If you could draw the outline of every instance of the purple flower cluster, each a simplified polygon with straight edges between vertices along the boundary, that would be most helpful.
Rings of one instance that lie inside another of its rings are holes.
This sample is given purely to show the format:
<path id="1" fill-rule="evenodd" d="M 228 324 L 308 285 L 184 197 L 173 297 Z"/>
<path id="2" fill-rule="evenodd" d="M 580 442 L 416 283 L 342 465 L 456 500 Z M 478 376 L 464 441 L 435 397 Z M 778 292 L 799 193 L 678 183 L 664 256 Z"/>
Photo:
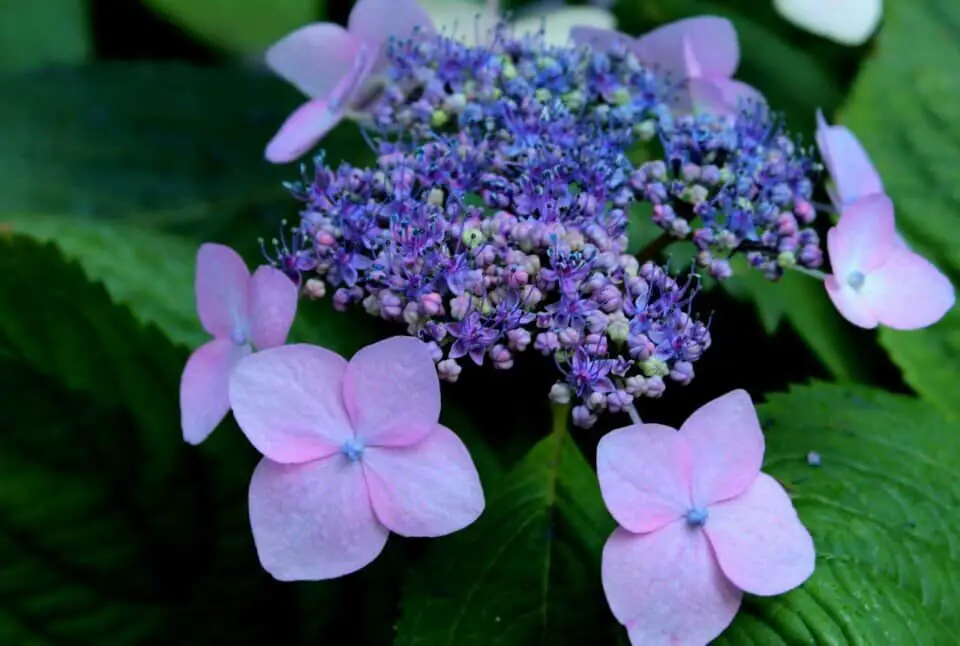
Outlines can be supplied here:
<path id="1" fill-rule="evenodd" d="M 822 169 L 810 152 L 801 148 L 784 132 L 782 123 L 764 104 L 744 106 L 735 119 L 707 114 L 661 119 L 661 138 L 665 152 L 663 161 L 648 162 L 634 172 L 630 182 L 637 198 L 653 203 L 653 221 L 677 239 L 691 239 L 698 249 L 697 263 L 715 278 L 723 279 L 732 275 L 728 259 L 733 253 L 744 252 L 751 265 L 773 280 L 779 278 L 784 270 L 796 266 L 814 269 L 824 262 L 819 237 L 812 225 L 817 214 L 810 201 L 813 190 L 812 178 Z"/>
<path id="2" fill-rule="evenodd" d="M 494 31 L 490 45 L 472 47 L 444 37 L 420 35 L 404 41 L 393 40 L 387 49 L 391 67 L 383 92 L 376 103 L 370 107 L 367 125 L 382 132 L 403 132 L 424 139 L 431 139 L 439 129 L 455 126 L 474 130 L 488 128 L 492 117 L 501 126 L 505 117 L 521 117 L 515 112 L 510 115 L 493 115 L 490 111 L 502 111 L 512 105 L 537 103 L 542 106 L 559 103 L 586 122 L 620 132 L 620 142 L 625 145 L 638 136 L 649 139 L 655 135 L 657 120 L 667 112 L 662 100 L 671 90 L 658 76 L 644 67 L 623 46 L 615 46 L 606 52 L 583 47 L 557 47 L 544 45 L 540 36 L 509 37 L 507 24 L 502 23 Z M 514 145 L 522 146 L 530 141 L 518 136 Z"/>
<path id="3" fill-rule="evenodd" d="M 530 349 L 554 359 L 561 376 L 549 394 L 556 402 L 574 402 L 574 423 L 589 428 L 603 411 L 630 410 L 636 397 L 660 397 L 669 382 L 687 384 L 694 376 L 693 364 L 711 344 L 709 325 L 695 318 L 691 309 L 700 284 L 694 275 L 679 282 L 660 267 L 627 254 L 627 210 L 637 199 L 653 203 L 655 221 L 680 239 L 691 236 L 702 251 L 697 261 L 715 275 L 730 273 L 718 252 L 747 251 L 752 263 L 772 275 L 789 261 L 814 267 L 815 234 L 798 228 L 809 223 L 812 162 L 785 135 L 765 110 L 746 110 L 735 119 L 672 116 L 661 99 L 672 91 L 623 48 L 602 52 L 586 47 L 547 47 L 538 37 L 507 38 L 502 27 L 487 45 L 471 47 L 437 35 L 423 34 L 389 44 L 389 82 L 367 107 L 366 123 L 377 159 L 375 167 L 327 166 L 321 154 L 291 191 L 304 204 L 299 224 L 266 255 L 316 298 L 332 289 L 336 309 L 360 305 L 370 314 L 407 325 L 408 332 L 431 344 L 440 377 L 455 382 L 465 362 L 509 370 L 518 354 Z M 660 134 L 666 158 L 635 169 L 625 155 L 632 145 Z M 689 222 L 697 216 L 704 224 L 692 233 Z"/>

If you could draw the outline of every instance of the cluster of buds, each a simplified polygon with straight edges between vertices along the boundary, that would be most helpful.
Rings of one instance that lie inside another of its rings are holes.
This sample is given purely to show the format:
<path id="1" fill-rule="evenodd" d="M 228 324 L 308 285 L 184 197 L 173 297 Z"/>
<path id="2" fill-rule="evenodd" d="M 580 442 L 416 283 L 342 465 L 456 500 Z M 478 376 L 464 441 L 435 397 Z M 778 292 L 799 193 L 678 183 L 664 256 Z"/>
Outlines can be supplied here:
<path id="1" fill-rule="evenodd" d="M 372 168 L 330 167 L 322 154 L 290 190 L 304 205 L 290 242 L 277 245 L 270 259 L 315 298 L 331 292 L 337 310 L 361 305 L 369 314 L 406 325 L 408 332 L 430 343 L 441 379 L 456 381 L 466 361 L 508 370 L 527 349 L 552 357 L 561 375 L 549 394 L 557 402 L 572 402 L 575 424 L 592 427 L 601 411 L 630 412 L 637 397 L 660 397 L 669 383 L 687 384 L 694 376 L 694 363 L 711 344 L 708 324 L 694 317 L 693 302 L 700 286 L 696 275 L 675 279 L 662 267 L 627 254 L 627 212 L 635 201 L 652 202 L 654 220 L 676 238 L 691 238 L 700 249 L 698 263 L 719 278 L 730 274 L 723 252 L 745 251 L 753 264 L 774 278 L 789 261 L 811 267 L 821 263 L 815 232 L 798 228 L 812 220 L 810 173 L 817 167 L 784 133 L 762 104 L 745 101 L 737 115 L 676 116 L 670 110 L 677 84 L 642 63 L 626 45 L 549 47 L 537 36 L 510 37 L 500 25 L 485 44 L 471 46 L 428 31 L 415 31 L 411 38 L 389 41 L 387 84 L 367 102 L 361 119 L 378 162 Z M 658 140 L 665 146 L 664 159 L 635 168 L 626 155 L 634 144 Z M 696 217 L 703 226 L 690 229 Z"/>
<path id="2" fill-rule="evenodd" d="M 697 264 L 718 280 L 728 278 L 732 274 L 728 259 L 733 253 L 744 252 L 752 267 L 759 269 L 771 280 L 777 280 L 785 270 L 797 266 L 816 270 L 823 262 L 819 236 L 812 226 L 817 214 L 810 201 L 813 190 L 812 179 L 821 169 L 810 151 L 803 149 L 784 132 L 781 121 L 762 103 L 744 106 L 734 118 L 709 114 L 690 115 L 660 120 L 660 135 L 665 153 L 664 159 L 645 163 L 632 174 L 630 184 L 637 198 L 653 203 L 653 221 L 671 235 L 679 239 L 691 239 L 698 249 Z"/>

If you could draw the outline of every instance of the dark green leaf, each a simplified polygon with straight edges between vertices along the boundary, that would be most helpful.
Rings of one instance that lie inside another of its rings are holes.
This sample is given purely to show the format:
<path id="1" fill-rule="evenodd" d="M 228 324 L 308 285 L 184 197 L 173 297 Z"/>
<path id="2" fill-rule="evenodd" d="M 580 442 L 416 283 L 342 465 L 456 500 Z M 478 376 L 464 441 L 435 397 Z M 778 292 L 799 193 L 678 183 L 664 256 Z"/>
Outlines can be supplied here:
<path id="1" fill-rule="evenodd" d="M 289 590 L 273 582 L 258 566 L 247 523 L 245 486 L 256 457 L 235 428 L 223 428 L 201 449 L 187 447 L 180 438 L 176 401 L 178 374 L 185 357 L 153 328 L 144 328 L 124 309 L 113 305 L 103 287 L 87 282 L 78 265 L 66 262 L 55 248 L 18 236 L 0 237 L 0 389 L 4 419 L 0 456 L 5 485 L 0 490 L 0 558 L 7 565 L 0 617 L 0 642 L 12 644 L 57 643 L 153 644 L 166 634 L 185 644 L 282 642 L 297 638 L 297 619 Z"/>
<path id="2" fill-rule="evenodd" d="M 767 434 L 765 469 L 789 488 L 800 516 L 814 537 L 818 554 L 817 571 L 803 587 L 782 596 L 769 599 L 747 598 L 744 610 L 719 644 L 802 644 L 810 643 L 881 644 L 951 644 L 960 625 L 960 545 L 955 538 L 960 530 L 960 487 L 955 476 L 960 464 L 960 427 L 921 401 L 869 389 L 818 384 L 771 396 L 759 409 Z M 818 452 L 822 466 L 811 466 L 806 459 L 809 451 Z"/>
<path id="3" fill-rule="evenodd" d="M 83 0 L 39 0 L 21 1 L 7 0 L 0 3 L 0 72 L 20 72 L 52 65 L 76 64 L 85 62 L 91 54 L 90 29 L 87 12 L 87 3 Z M 4 93 L 4 101 L 9 99 Z"/>
<path id="4" fill-rule="evenodd" d="M 498 644 L 583 644 L 592 642 L 607 616 L 599 583 L 599 560 L 602 544 L 614 526 L 601 501 L 595 475 L 565 430 L 561 427 L 539 442 L 513 470 L 487 490 L 487 509 L 474 525 L 450 537 L 436 541 L 425 561 L 417 566 L 404 597 L 396 644 L 400 646 L 455 644 L 459 646 Z"/>
<path id="5" fill-rule="evenodd" d="M 834 377 L 841 380 L 856 380 L 868 377 L 853 350 L 856 330 L 839 315 L 828 298 L 821 282 L 796 272 L 788 272 L 776 283 L 769 281 L 759 272 L 748 267 L 746 263 L 738 259 L 733 263 L 735 276 L 721 283 L 727 291 L 740 300 L 752 301 L 767 333 L 775 333 L 783 320 L 788 321 L 798 334 L 815 353 Z"/>
<path id="6" fill-rule="evenodd" d="M 258 0 L 145 0 L 146 4 L 171 21 L 196 36 L 228 52 L 238 54 L 258 54 L 291 31 L 322 18 L 324 0 L 273 0 L 269 2 Z"/>
<path id="7" fill-rule="evenodd" d="M 898 227 L 915 250 L 924 254 L 949 275 L 956 286 L 960 280 L 960 166 L 955 162 L 960 156 L 960 86 L 956 72 L 960 63 L 960 5 L 950 0 L 921 0 L 891 3 L 887 9 L 876 55 L 868 60 L 842 115 L 842 121 L 858 135 L 878 168 L 887 191 L 896 204 Z M 949 412 L 960 415 L 960 400 L 957 396 L 956 367 L 960 362 L 960 316 L 955 312 L 931 328 L 910 332 L 881 331 L 880 340 L 894 361 L 903 369 L 905 379 L 919 394 Z"/>
<path id="8" fill-rule="evenodd" d="M 0 80 L 0 140 L 0 214 L 47 214 L 131 220 L 146 227 L 184 230 L 202 238 L 245 242 L 245 249 L 255 249 L 257 237 L 277 235 L 282 217 L 295 218 L 299 207 L 280 183 L 300 179 L 296 165 L 274 166 L 263 160 L 263 148 L 287 115 L 304 100 L 295 90 L 265 71 L 196 67 L 182 63 L 104 63 L 74 70 L 53 70 Z M 347 151 L 360 157 L 368 150 L 354 124 L 344 123 L 323 141 L 333 164 Z"/>

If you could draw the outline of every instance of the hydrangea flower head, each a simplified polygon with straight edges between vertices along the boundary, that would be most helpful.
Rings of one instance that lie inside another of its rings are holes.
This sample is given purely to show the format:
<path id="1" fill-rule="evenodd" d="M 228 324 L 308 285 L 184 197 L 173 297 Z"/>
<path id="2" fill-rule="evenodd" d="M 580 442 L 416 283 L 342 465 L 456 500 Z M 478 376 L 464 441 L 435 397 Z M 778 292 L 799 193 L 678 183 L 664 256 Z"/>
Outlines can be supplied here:
<path id="1" fill-rule="evenodd" d="M 311 98 L 287 119 L 267 146 L 265 153 L 267 160 L 276 163 L 292 162 L 308 151 L 341 120 L 348 109 L 359 109 L 370 100 L 370 79 L 386 69 L 386 47 L 391 38 L 397 36 L 408 37 L 415 28 L 431 30 L 433 25 L 416 0 L 359 0 L 351 11 L 346 30 L 334 23 L 316 23 L 304 26 L 287 35 L 268 50 L 266 56 L 267 64 L 279 75 Z"/>
<path id="2" fill-rule="evenodd" d="M 859 327 L 872 328 L 882 325 L 901 330 L 919 329 L 934 324 L 955 304 L 955 291 L 948 278 L 924 258 L 908 249 L 901 243 L 895 229 L 893 202 L 883 194 L 858 199 L 844 208 L 837 225 L 828 232 L 828 247 L 833 273 L 825 279 L 826 290 L 833 303 L 845 318 Z"/>
<path id="3" fill-rule="evenodd" d="M 195 285 L 198 314 L 204 329 L 215 338 L 193 352 L 185 366 L 180 385 L 181 422 L 184 440 L 197 445 L 208 437 L 229 411 L 228 380 L 235 365 L 252 351 L 274 347 L 285 342 L 296 313 L 298 296 L 297 288 L 284 273 L 270 266 L 260 266 L 251 277 L 243 260 L 234 250 L 219 244 L 203 244 L 198 252 Z"/>
<path id="4" fill-rule="evenodd" d="M 719 115 L 736 114 L 743 102 L 762 102 L 762 97 L 753 87 L 732 78 L 739 64 L 740 55 L 739 44 L 736 32 L 729 20 L 713 16 L 698 16 L 677 21 L 660 27 L 635 39 L 615 31 L 588 27 L 573 27 L 570 35 L 576 42 L 600 47 L 621 46 L 630 50 L 640 62 L 669 76 L 678 86 L 678 111 L 687 113 L 696 107 Z"/>
<path id="5" fill-rule="evenodd" d="M 597 469 L 604 501 L 620 527 L 607 539 L 602 558 L 602 583 L 613 614 L 628 630 L 631 643 L 646 646 L 687 644 L 700 645 L 710 642 L 730 624 L 738 610 L 743 592 L 765 596 L 781 594 L 803 583 L 814 571 L 815 553 L 812 539 L 800 521 L 786 492 L 776 480 L 760 471 L 765 443 L 752 402 L 747 392 L 737 389 L 701 407 L 677 430 L 658 424 L 638 424 L 610 432 L 600 441 L 597 451 Z"/>
<path id="6" fill-rule="evenodd" d="M 390 532 L 410 537 L 433 537 L 448 534 L 471 524 L 485 508 L 479 477 L 467 450 L 456 434 L 440 424 L 440 385 L 428 346 L 411 337 L 393 337 L 359 350 L 349 362 L 327 349 L 308 345 L 289 345 L 248 356 L 235 368 L 228 391 L 237 422 L 252 444 L 264 455 L 251 480 L 249 493 L 250 521 L 262 566 L 279 580 L 315 580 L 335 578 L 363 568 L 381 553 Z"/>

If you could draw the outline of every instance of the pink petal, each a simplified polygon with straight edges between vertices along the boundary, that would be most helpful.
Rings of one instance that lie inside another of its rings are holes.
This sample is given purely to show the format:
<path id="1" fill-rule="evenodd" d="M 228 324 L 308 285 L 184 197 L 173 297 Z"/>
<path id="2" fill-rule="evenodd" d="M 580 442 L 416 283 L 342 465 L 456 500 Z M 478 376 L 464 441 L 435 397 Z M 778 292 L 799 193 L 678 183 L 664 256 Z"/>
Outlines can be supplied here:
<path id="1" fill-rule="evenodd" d="M 764 439 L 755 408 L 749 394 L 740 388 L 715 399 L 696 410 L 685 422 L 680 430 L 680 435 L 690 443 L 692 454 L 692 495 L 695 505 L 701 507 L 739 495 L 753 482 L 760 470 L 764 451 Z"/>
<path id="2" fill-rule="evenodd" d="M 704 533 L 698 528 L 690 528 L 684 520 L 678 520 L 656 531 L 645 534 L 632 534 L 621 528 L 616 529 L 605 545 L 602 558 L 602 583 L 610 608 L 619 622 L 627 627 L 631 643 L 637 646 L 702 646 L 713 640 L 731 623 L 739 609 L 742 593 L 730 583 L 720 570 Z"/>
<path id="3" fill-rule="evenodd" d="M 478 474 L 468 451 L 459 437 L 450 430 L 438 425 L 424 440 L 412 446 L 398 447 L 369 447 L 364 450 L 362 460 L 374 510 L 381 523 L 395 533 L 409 537 L 432 537 L 445 535 L 460 530 L 475 521 L 484 509 L 484 497 Z"/>
<path id="4" fill-rule="evenodd" d="M 615 30 L 584 26 L 576 26 L 570 29 L 570 38 L 577 45 L 588 45 L 603 51 L 607 51 L 616 43 L 628 50 L 634 45 L 634 39 L 630 36 Z"/>
<path id="5" fill-rule="evenodd" d="M 639 60 L 649 66 L 654 66 L 681 79 L 696 77 L 721 78 L 731 78 L 738 67 L 740 53 L 736 31 L 730 21 L 716 16 L 700 16 L 670 23 L 640 37 L 632 48 Z M 684 42 L 686 38 L 690 48 L 685 52 Z M 692 69 L 690 66 L 691 61 L 696 61 Z"/>
<path id="6" fill-rule="evenodd" d="M 245 332 L 248 314 L 247 290 L 250 275 L 246 265 L 240 256 L 231 248 L 219 244 L 205 243 L 198 249 L 195 285 L 198 315 L 205 330 L 215 337 L 228 337 L 236 331 Z"/>
<path id="7" fill-rule="evenodd" d="M 300 463 L 338 453 L 345 442 L 353 439 L 353 433 L 341 395 L 346 362 L 342 357 L 326 349 L 306 344 L 295 344 L 278 347 L 253 354 L 234 369 L 229 386 L 229 397 L 237 422 L 252 444 L 265 456 L 279 463 Z"/>
<path id="8" fill-rule="evenodd" d="M 742 108 L 758 103 L 765 104 L 765 100 L 762 94 L 753 87 L 739 81 L 727 79 L 694 78 L 688 81 L 686 92 L 690 98 L 686 100 L 681 92 L 681 100 L 677 108 L 681 113 L 697 111 L 704 111 L 723 116 L 736 116 Z"/>
<path id="9" fill-rule="evenodd" d="M 671 106 L 675 112 L 682 114 L 689 114 L 703 112 L 712 112 L 724 117 L 735 113 L 727 104 L 721 89 L 713 79 L 705 79 L 691 78 L 686 81 L 683 87 L 679 88 L 675 104 Z"/>
<path id="10" fill-rule="evenodd" d="M 298 290 L 295 284 L 281 271 L 273 267 L 264 265 L 258 268 L 254 273 L 249 285 L 250 319 L 250 338 L 256 348 L 260 350 L 280 345 L 285 342 L 297 311 Z"/>
<path id="11" fill-rule="evenodd" d="M 881 179 L 864 148 L 850 130 L 843 126 L 829 126 L 823 116 L 822 112 L 817 110 L 817 121 L 816 141 L 829 174 L 834 184 L 835 206 L 839 209 L 863 197 L 885 193 Z"/>
<path id="12" fill-rule="evenodd" d="M 860 295 L 882 324 L 897 330 L 912 330 L 927 327 L 939 321 L 955 304 L 955 291 L 948 278 L 923 257 L 913 252 L 899 248 L 894 250 L 884 265 L 866 276 Z"/>
<path id="13" fill-rule="evenodd" d="M 854 272 L 868 273 L 882 265 L 895 247 L 895 228 L 893 203 L 886 195 L 874 195 L 859 199 L 845 207 L 841 212 L 839 222 L 828 234 L 828 250 L 833 273 L 842 284 Z"/>
<path id="14" fill-rule="evenodd" d="M 344 375 L 343 398 L 357 435 L 368 446 L 401 446 L 415 443 L 433 431 L 439 419 L 441 403 L 439 381 L 431 354 L 424 343 L 412 337 L 395 336 L 361 349 L 352 357 Z"/>
<path id="15" fill-rule="evenodd" d="M 722 570 L 734 585 L 751 594 L 767 596 L 781 594 L 801 584 L 813 573 L 815 565 L 815 551 L 812 538 L 801 522 L 786 491 L 769 475 L 761 473 L 750 487 L 740 496 L 710 507 L 708 517 L 703 527 L 711 543 Z"/>
<path id="16" fill-rule="evenodd" d="M 879 320 L 875 313 L 871 310 L 868 303 L 854 290 L 845 282 L 838 281 L 837 277 L 830 275 L 825 280 L 825 288 L 830 299 L 840 314 L 852 324 L 865 329 L 872 329 L 877 327 Z M 833 234 L 835 230 L 829 230 L 828 235 Z"/>
<path id="17" fill-rule="evenodd" d="M 327 98 L 341 78 L 349 72 L 362 43 L 359 39 L 340 26 L 332 23 L 313 23 L 295 30 L 269 48 L 266 53 L 266 62 L 273 71 L 311 98 Z"/>
<path id="18" fill-rule="evenodd" d="M 434 32 L 433 24 L 429 16 L 416 0 L 358 0 L 348 17 L 348 31 L 361 39 L 375 51 L 374 73 L 382 72 L 387 66 L 386 47 L 391 37 L 403 40 L 410 38 L 418 26 L 422 34 Z"/>
<path id="19" fill-rule="evenodd" d="M 608 433 L 600 440 L 597 449 L 597 470 L 602 496 L 609 511 L 620 525 L 633 532 L 649 532 L 664 526 L 682 516 L 691 508 L 690 485 L 691 454 L 689 445 L 676 430 L 659 424 L 641 424 L 618 429 Z"/>
<path id="20" fill-rule="evenodd" d="M 265 151 L 265 158 L 272 163 L 286 163 L 298 159 L 310 150 L 332 129 L 339 123 L 343 116 L 340 103 L 334 106 L 325 99 L 314 99 L 302 105 L 287 118 L 278 132 L 268 144 Z"/>
<path id="21" fill-rule="evenodd" d="M 229 377 L 236 364 L 251 351 L 248 345 L 239 346 L 227 339 L 215 339 L 203 345 L 193 352 L 189 358 L 181 377 L 180 394 L 181 423 L 184 440 L 191 444 L 200 444 L 215 430 L 230 409 L 228 394 Z"/>
<path id="22" fill-rule="evenodd" d="M 734 114 L 738 113 L 742 107 L 757 104 L 765 104 L 766 100 L 760 92 L 751 86 L 740 81 L 727 79 L 718 79 L 714 81 L 718 88 L 729 111 Z"/>
<path id="23" fill-rule="evenodd" d="M 361 466 L 341 455 L 335 455 L 320 460 L 296 465 L 280 464 L 264 458 L 254 471 L 249 487 L 249 505 L 251 528 L 262 567 L 280 581 L 332 579 L 357 571 L 375 560 L 385 545 L 390 532 L 377 521 L 371 506 Z"/>

